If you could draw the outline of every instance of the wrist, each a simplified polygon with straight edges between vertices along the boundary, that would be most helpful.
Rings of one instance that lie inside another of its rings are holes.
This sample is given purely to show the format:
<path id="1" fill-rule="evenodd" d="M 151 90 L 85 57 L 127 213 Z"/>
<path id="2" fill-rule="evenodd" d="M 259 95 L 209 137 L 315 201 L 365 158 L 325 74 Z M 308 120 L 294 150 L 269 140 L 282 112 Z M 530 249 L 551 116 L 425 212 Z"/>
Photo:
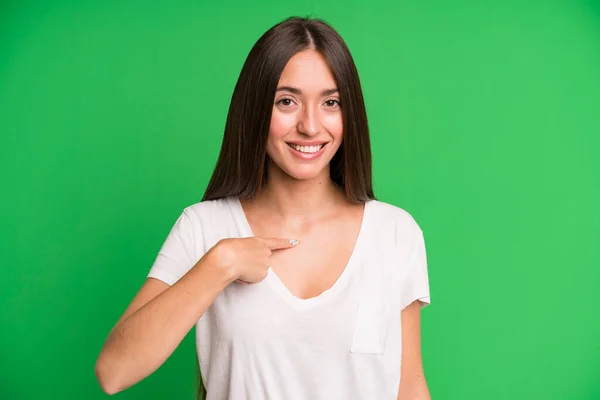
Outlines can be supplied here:
<path id="1" fill-rule="evenodd" d="M 199 261 L 196 267 L 201 270 L 206 274 L 210 276 L 210 279 L 222 285 L 225 287 L 237 279 L 238 275 L 234 267 L 233 263 L 224 262 L 223 257 L 219 257 L 219 252 L 217 248 L 213 248 L 203 257 Z"/>

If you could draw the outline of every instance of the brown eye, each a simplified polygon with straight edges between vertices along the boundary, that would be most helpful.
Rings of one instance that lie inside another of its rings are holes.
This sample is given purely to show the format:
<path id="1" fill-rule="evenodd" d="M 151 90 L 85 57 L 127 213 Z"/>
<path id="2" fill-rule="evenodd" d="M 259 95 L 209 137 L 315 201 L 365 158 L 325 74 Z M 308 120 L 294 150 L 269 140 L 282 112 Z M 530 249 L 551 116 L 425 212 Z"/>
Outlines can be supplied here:
<path id="1" fill-rule="evenodd" d="M 331 100 L 328 100 L 324 103 L 329 107 L 335 107 L 340 105 L 340 103 L 339 101 L 334 99 L 329 99 Z"/>
<path id="2" fill-rule="evenodd" d="M 292 105 L 293 103 L 294 102 L 290 99 L 288 98 L 284 98 L 280 100 L 279 99 L 278 104 L 280 104 L 284 106 L 284 107 L 288 107 Z"/>

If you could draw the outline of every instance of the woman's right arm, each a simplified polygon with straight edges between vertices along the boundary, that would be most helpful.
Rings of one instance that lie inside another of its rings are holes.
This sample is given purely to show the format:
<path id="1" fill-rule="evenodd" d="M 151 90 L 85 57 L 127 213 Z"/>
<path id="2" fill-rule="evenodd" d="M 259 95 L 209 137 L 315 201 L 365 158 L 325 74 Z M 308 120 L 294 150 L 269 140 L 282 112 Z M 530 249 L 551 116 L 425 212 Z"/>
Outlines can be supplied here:
<path id="1" fill-rule="evenodd" d="M 236 279 L 231 269 L 221 267 L 210 257 L 205 256 L 199 260 L 197 264 L 172 286 L 153 278 L 148 278 L 108 336 L 96 363 L 95 372 L 103 391 L 109 394 L 117 393 L 137 383 L 159 368 L 173 352 L 222 290 L 230 283 Z"/>
<path id="2" fill-rule="evenodd" d="M 213 302 L 220 292 L 236 279 L 248 283 L 258 283 L 267 276 L 272 251 L 294 247 L 298 242 L 287 239 L 265 239 L 253 237 L 240 239 L 223 239 L 208 251 L 190 270 L 171 286 L 157 279 L 148 278 L 108 336 L 96 363 L 95 372 L 102 389 L 108 394 L 120 392 L 145 378 L 161 366 L 172 353 Z"/>

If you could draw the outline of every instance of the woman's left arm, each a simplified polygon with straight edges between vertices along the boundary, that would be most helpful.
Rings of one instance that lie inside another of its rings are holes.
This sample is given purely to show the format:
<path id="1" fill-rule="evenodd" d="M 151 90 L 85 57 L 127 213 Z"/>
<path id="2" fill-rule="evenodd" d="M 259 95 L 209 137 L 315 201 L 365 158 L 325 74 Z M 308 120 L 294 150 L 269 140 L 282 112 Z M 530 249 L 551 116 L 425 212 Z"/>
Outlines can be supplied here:
<path id="1" fill-rule="evenodd" d="M 423 367 L 421 350 L 420 319 L 421 305 L 417 299 L 401 311 L 402 356 L 401 359 L 401 376 L 398 396 L 397 400 L 431 400 L 431 398 L 425 378 Z"/>

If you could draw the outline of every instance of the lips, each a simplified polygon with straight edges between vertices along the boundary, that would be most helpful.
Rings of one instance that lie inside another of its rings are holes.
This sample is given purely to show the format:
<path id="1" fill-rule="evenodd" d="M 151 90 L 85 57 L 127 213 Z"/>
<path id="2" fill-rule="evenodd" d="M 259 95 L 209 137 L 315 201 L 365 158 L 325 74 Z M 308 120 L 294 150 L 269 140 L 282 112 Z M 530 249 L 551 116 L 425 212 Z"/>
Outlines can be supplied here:
<path id="1" fill-rule="evenodd" d="M 308 161 L 313 161 L 319 159 L 324 153 L 327 149 L 327 145 L 331 142 L 324 142 L 292 143 L 286 142 L 291 153 L 294 156 L 299 160 Z"/>
<path id="2" fill-rule="evenodd" d="M 291 143 L 287 143 L 290 147 L 299 152 L 306 154 L 312 154 L 316 153 L 322 149 L 326 144 L 326 143 L 317 144 L 313 145 L 302 145 Z"/>

